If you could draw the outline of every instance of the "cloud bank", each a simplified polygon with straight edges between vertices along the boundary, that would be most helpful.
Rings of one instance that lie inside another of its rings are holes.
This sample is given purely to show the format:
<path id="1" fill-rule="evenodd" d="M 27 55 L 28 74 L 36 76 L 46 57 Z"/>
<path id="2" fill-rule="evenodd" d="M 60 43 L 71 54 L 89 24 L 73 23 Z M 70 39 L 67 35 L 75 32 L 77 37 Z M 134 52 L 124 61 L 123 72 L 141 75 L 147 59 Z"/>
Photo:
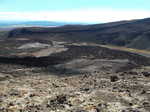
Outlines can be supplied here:
<path id="1" fill-rule="evenodd" d="M 126 10 L 102 9 L 82 9 L 80 10 L 75 10 L 57 11 L 48 11 L 30 12 L 0 12 L 0 20 L 40 20 L 55 21 L 72 22 L 83 22 L 88 23 L 86 22 L 93 23 L 97 23 L 108 22 L 124 20 L 137 19 L 150 17 L 150 11 L 148 10 Z"/>

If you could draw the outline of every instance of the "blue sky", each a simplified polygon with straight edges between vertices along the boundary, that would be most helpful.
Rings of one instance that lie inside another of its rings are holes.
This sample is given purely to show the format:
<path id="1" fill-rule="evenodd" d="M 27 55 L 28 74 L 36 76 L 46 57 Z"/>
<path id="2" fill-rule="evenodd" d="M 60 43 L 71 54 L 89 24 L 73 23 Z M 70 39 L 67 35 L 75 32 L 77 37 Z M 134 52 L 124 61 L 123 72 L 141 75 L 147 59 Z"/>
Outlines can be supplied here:
<path id="1" fill-rule="evenodd" d="M 150 5 L 149 7 L 150 1 L 150 0 L 0 0 L 0 11 L 36 11 L 59 10 L 77 9 L 86 8 L 107 8 L 124 9 L 139 9 L 150 10 Z"/>
<path id="2" fill-rule="evenodd" d="M 106 22 L 120 20 L 136 19 L 141 18 L 149 17 L 150 15 L 150 8 L 149 3 L 150 5 L 150 0 L 0 0 L 0 19 L 7 20 L 11 20 L 9 19 L 16 20 L 42 20 L 59 21 L 88 22 Z M 94 17 L 89 17 L 89 16 L 93 16 Z"/>

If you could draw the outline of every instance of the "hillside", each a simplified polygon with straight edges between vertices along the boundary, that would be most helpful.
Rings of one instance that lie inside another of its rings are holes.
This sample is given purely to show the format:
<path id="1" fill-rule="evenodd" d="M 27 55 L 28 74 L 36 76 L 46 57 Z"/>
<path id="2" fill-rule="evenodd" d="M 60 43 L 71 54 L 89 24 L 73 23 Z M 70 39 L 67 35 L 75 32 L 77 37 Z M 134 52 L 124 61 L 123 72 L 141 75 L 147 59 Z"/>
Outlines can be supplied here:
<path id="1" fill-rule="evenodd" d="M 89 25 L 68 25 L 60 27 L 54 28 L 29 28 L 21 28 L 13 30 L 10 32 L 9 33 L 8 38 L 25 38 L 23 37 L 29 38 L 40 38 L 50 40 L 58 40 L 74 42 L 91 42 L 101 44 L 105 44 L 121 46 L 139 49 L 143 49 L 150 50 L 150 25 L 150 18 L 145 18 L 147 19 L 136 20 L 126 21 L 122 21 L 110 23 L 101 24 Z"/>

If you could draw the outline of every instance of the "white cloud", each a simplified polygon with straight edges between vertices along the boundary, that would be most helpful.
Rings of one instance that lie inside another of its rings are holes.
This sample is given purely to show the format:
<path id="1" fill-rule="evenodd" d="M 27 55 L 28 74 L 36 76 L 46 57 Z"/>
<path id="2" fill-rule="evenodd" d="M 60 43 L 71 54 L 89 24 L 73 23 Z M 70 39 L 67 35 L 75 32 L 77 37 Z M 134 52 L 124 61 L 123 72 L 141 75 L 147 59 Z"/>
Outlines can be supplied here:
<path id="1" fill-rule="evenodd" d="M 129 10 L 105 9 L 83 9 L 79 10 L 75 10 L 59 11 L 49 11 L 31 12 L 0 12 L 0 19 L 3 20 L 41 20 L 58 21 L 75 22 L 108 22 L 122 20 L 138 19 L 143 18 L 150 17 L 150 11 L 146 10 Z"/>

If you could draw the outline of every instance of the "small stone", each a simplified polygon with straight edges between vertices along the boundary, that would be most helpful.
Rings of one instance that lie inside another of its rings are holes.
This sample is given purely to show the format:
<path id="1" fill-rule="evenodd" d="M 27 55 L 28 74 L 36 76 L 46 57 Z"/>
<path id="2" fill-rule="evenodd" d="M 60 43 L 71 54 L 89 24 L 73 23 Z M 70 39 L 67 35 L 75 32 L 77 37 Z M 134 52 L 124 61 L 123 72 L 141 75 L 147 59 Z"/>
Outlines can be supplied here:
<path id="1" fill-rule="evenodd" d="M 127 73 L 131 74 L 129 75 L 138 75 L 138 73 L 136 72 L 131 71 Z"/>
<path id="2" fill-rule="evenodd" d="M 150 105 L 150 103 L 146 102 L 144 102 L 143 105 L 145 107 L 149 107 Z"/>
<path id="3" fill-rule="evenodd" d="M 146 92 L 144 89 L 141 93 L 141 94 L 145 94 Z"/>
<path id="4" fill-rule="evenodd" d="M 81 91 L 85 91 L 86 92 L 90 90 L 89 88 L 80 88 Z"/>
<path id="5" fill-rule="evenodd" d="M 100 110 L 96 108 L 92 109 L 88 112 L 100 112 Z"/>
<path id="6" fill-rule="evenodd" d="M 110 79 L 111 82 L 115 82 L 119 80 L 118 76 L 111 76 Z"/>
<path id="7" fill-rule="evenodd" d="M 100 112 L 100 110 L 95 106 L 89 106 L 84 109 L 88 112 Z"/>
<path id="8" fill-rule="evenodd" d="M 142 72 L 143 76 L 148 77 L 150 77 L 150 73 L 148 72 Z"/>

